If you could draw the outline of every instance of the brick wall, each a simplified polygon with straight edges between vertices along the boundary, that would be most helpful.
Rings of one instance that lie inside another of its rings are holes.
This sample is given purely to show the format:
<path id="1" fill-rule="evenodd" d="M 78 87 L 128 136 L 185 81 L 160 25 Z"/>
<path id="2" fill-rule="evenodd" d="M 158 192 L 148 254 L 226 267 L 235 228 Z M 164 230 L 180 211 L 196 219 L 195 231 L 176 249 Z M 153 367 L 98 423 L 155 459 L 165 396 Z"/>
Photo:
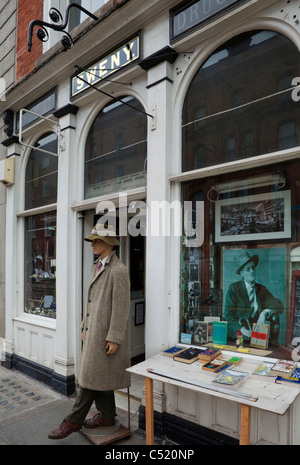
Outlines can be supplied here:
<path id="1" fill-rule="evenodd" d="M 43 21 L 43 0 L 18 0 L 17 36 L 17 51 L 16 55 L 17 59 L 16 74 L 16 80 L 17 82 L 27 76 L 33 70 L 36 59 L 42 55 L 42 42 L 36 38 L 36 33 L 38 27 L 34 28 L 32 40 L 32 49 L 30 53 L 27 51 L 28 33 L 28 29 L 30 21 L 39 19 Z"/>

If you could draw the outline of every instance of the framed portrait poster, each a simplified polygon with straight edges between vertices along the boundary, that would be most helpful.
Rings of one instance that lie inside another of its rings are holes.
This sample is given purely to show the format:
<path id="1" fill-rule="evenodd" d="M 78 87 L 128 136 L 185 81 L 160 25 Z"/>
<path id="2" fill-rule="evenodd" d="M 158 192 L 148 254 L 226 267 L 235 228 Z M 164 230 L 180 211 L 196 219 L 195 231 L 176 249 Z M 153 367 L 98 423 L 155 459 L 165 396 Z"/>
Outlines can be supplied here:
<path id="1" fill-rule="evenodd" d="M 241 265 L 240 259 L 246 251 L 250 258 L 256 256 L 256 262 L 255 275 L 256 273 L 255 283 L 260 286 L 264 286 L 269 297 L 280 300 L 283 306 L 284 310 L 279 316 L 278 340 L 279 344 L 284 344 L 286 331 L 286 284 L 286 258 L 287 252 L 286 247 L 268 247 L 248 249 L 238 248 L 231 248 L 224 246 L 222 271 L 223 281 L 223 316 L 225 321 L 227 314 L 235 317 L 238 322 L 246 308 L 244 298 L 248 297 L 245 285 L 242 284 L 244 280 L 238 272 Z M 233 319 L 228 322 L 228 334 L 230 339 L 235 338 L 236 328 L 236 321 Z M 236 307 L 232 313 L 227 305 L 229 305 L 228 296 L 233 297 L 233 292 L 236 299 L 235 301 Z M 250 326 L 249 330 L 253 330 L 252 326 Z M 272 340 L 269 340 L 270 345 Z"/>
<path id="2" fill-rule="evenodd" d="M 290 190 L 286 191 L 240 197 L 216 201 L 215 216 L 215 242 L 221 242 L 256 241 L 280 239 L 291 237 L 291 195 Z"/>

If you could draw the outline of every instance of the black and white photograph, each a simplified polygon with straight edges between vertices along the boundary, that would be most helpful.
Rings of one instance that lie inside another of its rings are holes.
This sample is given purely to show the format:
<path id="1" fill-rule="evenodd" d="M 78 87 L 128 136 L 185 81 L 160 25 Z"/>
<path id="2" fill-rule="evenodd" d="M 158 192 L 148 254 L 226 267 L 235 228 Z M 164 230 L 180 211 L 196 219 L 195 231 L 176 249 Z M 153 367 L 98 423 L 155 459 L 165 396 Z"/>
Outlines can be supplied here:
<path id="1" fill-rule="evenodd" d="M 216 202 L 216 225 L 215 238 L 216 242 L 224 242 L 256 240 L 263 240 L 289 238 L 291 235 L 290 196 L 290 191 L 279 192 L 228 199 L 221 200 Z"/>

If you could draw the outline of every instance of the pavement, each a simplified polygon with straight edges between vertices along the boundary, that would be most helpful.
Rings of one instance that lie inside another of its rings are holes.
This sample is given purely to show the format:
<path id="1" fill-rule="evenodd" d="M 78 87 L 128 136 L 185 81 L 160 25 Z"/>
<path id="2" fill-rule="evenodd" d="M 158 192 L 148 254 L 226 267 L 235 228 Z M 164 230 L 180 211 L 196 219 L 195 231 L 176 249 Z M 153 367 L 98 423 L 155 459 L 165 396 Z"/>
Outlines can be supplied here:
<path id="1" fill-rule="evenodd" d="M 72 407 L 75 399 L 75 395 L 67 397 L 53 390 L 46 385 L 34 379 L 15 370 L 10 370 L 0 365 L 0 445 L 94 445 L 94 441 L 84 433 L 100 437 L 107 434 L 107 431 L 95 430 L 81 430 L 61 440 L 48 440 L 48 433 L 61 423 Z M 128 417 L 130 420 L 130 437 L 112 442 L 117 446 L 127 446 L 131 445 L 140 446 L 145 445 L 145 432 L 138 429 L 138 410 L 141 403 L 143 381 L 140 376 L 132 379 L 132 386 L 130 390 L 130 419 L 128 413 L 128 390 L 116 391 L 117 414 L 115 432 L 120 427 L 128 429 Z"/>

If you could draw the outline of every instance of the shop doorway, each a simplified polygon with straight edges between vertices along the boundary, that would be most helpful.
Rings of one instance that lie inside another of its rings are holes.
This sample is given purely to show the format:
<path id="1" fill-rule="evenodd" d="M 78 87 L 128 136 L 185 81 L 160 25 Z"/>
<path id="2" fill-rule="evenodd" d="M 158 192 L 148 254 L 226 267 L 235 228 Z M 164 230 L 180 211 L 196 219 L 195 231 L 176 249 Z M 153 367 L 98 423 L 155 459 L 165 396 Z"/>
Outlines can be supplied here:
<path id="1" fill-rule="evenodd" d="M 117 251 L 118 256 L 122 262 L 126 265 L 129 271 L 131 283 L 131 297 L 130 320 L 131 344 L 131 361 L 132 365 L 144 360 L 145 356 L 145 313 L 146 309 L 145 294 L 145 237 L 142 236 L 132 237 L 128 235 L 120 238 L 120 246 Z M 95 258 L 90 243 L 83 241 L 82 271 L 82 294 L 83 298 L 82 313 L 86 303 L 91 267 Z M 91 231 L 99 218 L 94 211 L 84 211 L 83 230 L 84 237 L 90 234 Z"/>

